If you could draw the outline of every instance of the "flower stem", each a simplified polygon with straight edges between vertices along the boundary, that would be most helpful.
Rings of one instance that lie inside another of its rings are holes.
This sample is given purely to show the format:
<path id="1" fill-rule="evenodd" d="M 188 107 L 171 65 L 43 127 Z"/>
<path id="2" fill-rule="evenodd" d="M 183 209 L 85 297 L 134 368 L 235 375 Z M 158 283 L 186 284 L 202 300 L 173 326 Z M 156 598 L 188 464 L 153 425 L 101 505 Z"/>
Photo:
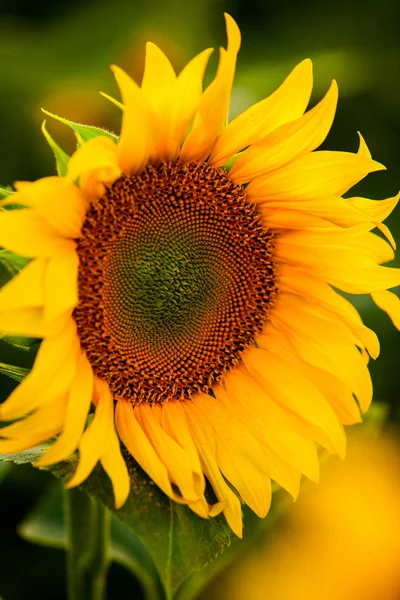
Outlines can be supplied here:
<path id="1" fill-rule="evenodd" d="M 68 600 L 105 600 L 106 578 L 109 565 L 109 547 L 110 513 L 103 505 L 77 489 L 65 490 L 65 509 L 68 540 L 67 559 Z"/>

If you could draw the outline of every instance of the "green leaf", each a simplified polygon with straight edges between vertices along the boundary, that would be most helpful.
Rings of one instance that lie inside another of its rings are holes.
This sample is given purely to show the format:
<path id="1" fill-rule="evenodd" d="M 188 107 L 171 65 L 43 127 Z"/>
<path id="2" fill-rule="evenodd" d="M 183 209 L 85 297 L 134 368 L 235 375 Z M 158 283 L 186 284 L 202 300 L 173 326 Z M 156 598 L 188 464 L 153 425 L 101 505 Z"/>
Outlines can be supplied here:
<path id="1" fill-rule="evenodd" d="M 0 199 L 3 199 L 8 197 L 12 195 L 14 192 L 15 191 L 8 187 L 7 188 L 1 187 L 0 188 Z"/>
<path id="2" fill-rule="evenodd" d="M 41 128 L 44 136 L 54 154 L 56 162 L 56 167 L 58 175 L 62 177 L 66 176 L 69 159 L 70 158 L 55 141 L 48 132 L 46 128 L 46 120 L 44 120 Z"/>
<path id="3" fill-rule="evenodd" d="M 118 137 L 114 134 L 104 129 L 92 126 L 79 124 L 68 120 L 52 113 L 42 108 L 42 110 L 45 114 L 66 125 L 74 131 L 78 138 L 78 146 L 88 141 L 93 138 L 100 136 L 105 136 L 111 139 L 115 142 L 118 142 Z"/>
<path id="4" fill-rule="evenodd" d="M 19 336 L 11 336 L 0 334 L 0 339 L 8 344 L 9 344 L 20 350 L 29 351 L 32 347 L 40 342 L 40 339 L 36 338 Z"/>
<path id="5" fill-rule="evenodd" d="M 0 373 L 9 377 L 13 379 L 18 382 L 22 381 L 31 370 L 25 368 L 7 364 L 0 362 Z M 28 460 L 27 462 L 33 462 Z"/>
<path id="6" fill-rule="evenodd" d="M 145 546 L 129 528 L 125 526 L 113 515 L 111 522 L 111 537 L 110 558 L 124 567 L 131 572 L 141 581 L 148 600 L 157 600 L 164 597 L 161 581 L 155 564 L 149 552 Z M 63 549 L 67 549 L 67 535 L 62 490 L 60 484 L 55 484 L 21 523 L 18 528 L 19 534 L 26 540 L 32 543 Z"/>
<path id="7" fill-rule="evenodd" d="M 0 274 L 0 288 L 7 284 L 19 271 L 29 263 L 31 259 L 28 259 L 15 254 L 6 250 L 0 250 L 0 265 L 6 268 Z M 5 342 L 21 350 L 28 351 L 31 347 L 39 342 L 37 338 L 18 336 L 10 336 L 0 332 L 0 339 Z"/>
<path id="8" fill-rule="evenodd" d="M 222 164 L 222 168 L 228 171 L 230 170 L 238 159 L 243 153 L 243 151 L 241 151 L 237 153 L 228 160 L 228 162 L 223 165 Z"/>
<path id="9" fill-rule="evenodd" d="M 172 598 L 179 587 L 189 576 L 203 568 L 221 554 L 226 547 L 230 545 L 232 533 L 222 514 L 207 521 L 195 515 L 187 506 L 171 501 L 146 475 L 129 454 L 124 453 L 131 480 L 131 492 L 124 506 L 117 512 L 114 507 L 114 497 L 110 481 L 101 467 L 97 466 L 90 477 L 82 484 L 81 489 L 101 502 L 117 515 L 119 520 L 130 528 L 131 532 L 138 537 L 150 553 L 158 569 L 168 598 Z M 0 455 L 0 461 L 33 462 L 40 457 L 46 446 L 42 445 L 25 452 L 17 454 Z M 74 455 L 67 460 L 47 469 L 59 478 L 67 478 L 74 472 L 77 464 L 78 456 Z"/>
<path id="10" fill-rule="evenodd" d="M 0 463 L 0 485 L 2 482 L 8 474 L 12 467 L 12 464 L 10 463 L 2 462 L 4 463 Z"/>
<path id="11" fill-rule="evenodd" d="M 7 250 L 3 249 L 4 250 L 0 250 L 0 263 L 3 264 L 12 276 L 16 275 L 19 271 L 29 263 L 31 259 L 22 257 Z"/>
<path id="12" fill-rule="evenodd" d="M 125 108 L 123 104 L 111 96 L 105 93 L 100 91 L 99 93 L 105 98 L 120 109 L 120 110 L 124 111 L 124 107 Z"/>
<path id="13" fill-rule="evenodd" d="M 231 531 L 222 515 L 205 521 L 196 515 L 186 506 L 172 501 L 147 477 L 130 455 L 126 455 L 125 459 L 127 463 L 131 480 L 132 490 L 125 504 L 117 513 L 119 519 L 130 527 L 135 534 L 143 541 L 151 552 L 159 570 L 168 598 L 172 598 L 183 581 L 193 573 L 201 569 L 221 554 L 225 547 L 230 544 Z M 114 510 L 112 490 L 109 481 L 99 468 L 84 484 L 83 489 L 105 504 L 110 510 Z"/>

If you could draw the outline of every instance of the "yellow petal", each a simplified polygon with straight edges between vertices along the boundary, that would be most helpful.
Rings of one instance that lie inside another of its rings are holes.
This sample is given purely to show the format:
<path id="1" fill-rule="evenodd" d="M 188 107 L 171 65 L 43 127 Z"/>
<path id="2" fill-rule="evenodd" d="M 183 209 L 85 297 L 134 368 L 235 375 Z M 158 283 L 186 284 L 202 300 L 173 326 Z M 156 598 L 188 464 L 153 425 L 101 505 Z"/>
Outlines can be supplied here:
<path id="1" fill-rule="evenodd" d="M 308 430 L 305 436 L 303 422 L 295 414 L 282 408 L 274 401 L 248 372 L 236 367 L 226 378 L 225 383 L 226 391 L 229 399 L 235 407 L 240 419 L 249 423 L 252 434 L 258 437 L 269 448 L 292 467 L 291 475 L 294 480 L 289 481 L 290 488 L 286 487 L 294 497 L 298 491 L 299 473 L 303 473 L 312 480 L 318 481 L 319 475 L 319 467 L 316 449 Z"/>
<path id="2" fill-rule="evenodd" d="M 45 434 L 37 435 L 32 434 L 19 439 L 12 439 L 0 440 L 0 454 L 18 453 L 35 447 L 45 442 L 59 432 L 59 428 L 55 428 Z"/>
<path id="3" fill-rule="evenodd" d="M 324 431 L 331 441 L 338 454 L 343 457 L 345 453 L 345 437 L 343 429 L 335 413 L 323 395 L 315 385 L 303 375 L 300 365 L 296 365 L 287 361 L 284 356 L 277 356 L 266 350 L 258 349 L 245 353 L 243 357 L 244 362 L 250 373 L 273 400 L 284 408 L 297 414 L 304 420 L 313 426 Z"/>
<path id="4" fill-rule="evenodd" d="M 202 83 L 205 71 L 209 58 L 214 49 L 210 48 L 205 50 L 192 59 L 183 69 L 177 78 L 176 93 L 176 97 L 173 104 L 174 108 L 172 126 L 172 132 L 176 131 L 175 136 L 180 142 L 183 139 L 198 107 L 202 92 Z"/>
<path id="5" fill-rule="evenodd" d="M 63 238 L 59 237 L 54 231 L 38 214 L 36 210 L 27 208 L 19 210 L 7 210 L 0 212 L 0 246 L 5 248 L 22 256 L 29 258 L 52 255 Z"/>
<path id="6" fill-rule="evenodd" d="M 171 92 L 171 98 L 166 98 L 164 107 L 162 108 L 157 149 L 157 155 L 161 160 L 172 161 L 178 157 L 181 145 L 184 139 L 198 107 L 202 92 L 202 82 L 206 66 L 212 49 L 209 49 L 202 52 L 188 63 L 179 75 Z"/>
<path id="7" fill-rule="evenodd" d="M 381 237 L 373 233 L 368 232 L 368 233 L 357 235 L 352 242 L 355 252 L 373 260 L 380 264 L 388 262 L 394 259 L 395 255 L 393 247 L 385 240 Z"/>
<path id="8" fill-rule="evenodd" d="M 154 482 L 158 485 L 163 492 L 176 501 L 182 501 L 180 497 L 173 491 L 165 464 L 161 461 L 142 428 L 139 423 L 134 412 L 132 405 L 128 402 L 121 400 L 117 402 L 116 413 L 116 424 L 119 435 L 122 441 L 133 457 Z"/>
<path id="9" fill-rule="evenodd" d="M 114 428 L 113 429 L 111 435 L 110 443 L 107 451 L 101 458 L 101 464 L 108 475 L 112 483 L 115 500 L 115 507 L 118 509 L 124 504 L 128 497 L 130 490 L 130 479 L 128 469 L 125 461 L 121 453 L 120 443 Z"/>
<path id="10" fill-rule="evenodd" d="M 281 208 L 276 208 L 276 204 L 274 201 L 272 209 L 269 204 L 260 204 L 260 211 L 263 218 L 263 222 L 267 228 L 279 230 L 283 229 L 318 230 L 322 230 L 327 231 L 337 227 L 326 219 L 298 210 L 294 203 L 290 203 L 290 209 L 287 209 L 285 204 L 281 203 Z"/>
<path id="11" fill-rule="evenodd" d="M 281 234 L 276 240 L 275 253 L 275 259 L 310 271 L 316 276 L 336 287 L 349 293 L 360 294 L 369 293 L 396 286 L 400 284 L 400 269 L 383 267 L 376 264 L 377 260 L 392 253 L 382 240 L 377 244 L 373 237 L 357 241 L 357 236 L 347 236 L 343 233 L 337 235 L 332 233 L 327 236 L 309 231 L 305 233 L 293 232 Z M 366 249 L 370 243 L 370 249 Z"/>
<path id="12" fill-rule="evenodd" d="M 193 401 L 194 406 L 189 409 L 193 412 L 200 411 L 202 420 L 206 421 L 209 427 L 215 431 L 216 441 L 216 456 L 218 465 L 226 479 L 236 488 L 244 502 L 262 519 L 268 513 L 271 501 L 271 489 L 270 480 L 267 474 L 262 445 L 248 432 L 242 437 L 244 427 L 214 398 L 202 394 L 195 397 Z"/>
<path id="13" fill-rule="evenodd" d="M 166 97 L 169 100 L 170 93 L 176 81 L 176 74 L 169 60 L 163 52 L 152 42 L 146 43 L 146 53 L 144 73 L 141 87 L 145 96 L 156 110 L 164 106 Z"/>
<path id="14" fill-rule="evenodd" d="M 400 300 L 398 296 L 392 292 L 386 291 L 378 291 L 371 294 L 372 299 L 373 299 L 377 306 L 386 312 L 392 321 L 395 327 L 400 330 Z"/>
<path id="15" fill-rule="evenodd" d="M 75 184 L 62 177 L 48 177 L 32 182 L 19 182 L 15 184 L 18 191 L 18 196 L 19 200 L 22 204 L 34 209 L 37 213 L 58 235 L 68 238 L 75 238 L 79 237 L 87 208 L 87 202 Z"/>
<path id="16" fill-rule="evenodd" d="M 66 243 L 61 246 L 57 252 L 49 261 L 44 284 L 45 288 L 45 303 L 44 316 L 46 320 L 50 321 L 55 320 L 61 317 L 66 313 L 71 312 L 78 303 L 78 270 L 79 262 L 75 244 Z"/>
<path id="17" fill-rule="evenodd" d="M 0 436 L 6 438 L 10 438 L 24 442 L 24 438 L 31 438 L 33 435 L 42 439 L 48 439 L 57 434 L 63 428 L 67 403 L 65 395 L 46 405 L 39 408 L 27 417 L 0 429 Z"/>
<path id="18" fill-rule="evenodd" d="M 117 154 L 119 167 L 127 175 L 141 172 L 148 162 L 150 157 L 154 153 L 157 136 L 157 127 L 158 121 L 145 96 L 143 90 L 122 70 L 118 67 L 112 65 L 112 69 L 119 86 L 124 106 L 120 138 L 119 138 Z"/>
<path id="19" fill-rule="evenodd" d="M 85 198 L 90 199 L 100 198 L 105 192 L 106 186 L 110 186 L 121 174 L 121 169 L 118 164 L 117 147 L 113 140 L 105 136 L 99 136 L 89 140 L 77 149 L 70 159 L 68 164 L 67 179 L 73 182 L 79 179 L 79 185 L 81 192 Z"/>
<path id="20" fill-rule="evenodd" d="M 357 153 L 358 155 L 368 159 L 371 159 L 372 157 L 367 145 L 363 137 L 360 132 L 357 132 L 359 137 L 359 148 Z"/>
<path id="21" fill-rule="evenodd" d="M 365 224 L 365 231 L 372 229 L 376 226 L 380 228 L 383 226 L 379 221 L 349 202 L 348 200 L 336 195 L 331 197 L 324 196 L 310 200 L 286 198 L 279 201 L 266 201 L 259 204 L 260 208 L 265 220 L 266 224 L 272 227 L 280 227 L 294 229 L 301 228 L 303 223 L 305 227 L 332 227 L 333 224 L 344 228 L 353 227 L 361 224 Z"/>
<path id="22" fill-rule="evenodd" d="M 97 400 L 96 410 L 93 418 L 89 425 L 84 432 L 79 443 L 79 462 L 74 474 L 66 486 L 68 488 L 74 487 L 80 484 L 87 479 L 98 462 L 108 452 L 111 442 L 112 434 L 114 430 L 113 399 L 107 384 L 101 380 L 95 379 L 95 393 Z"/>
<path id="23" fill-rule="evenodd" d="M 202 418 L 195 407 L 195 402 L 189 402 L 184 404 L 193 437 L 198 450 L 204 473 L 212 486 L 217 499 L 224 503 L 224 515 L 233 532 L 240 538 L 242 537 L 242 514 L 240 502 L 238 498 L 224 480 L 217 463 L 216 456 L 216 441 L 214 432 Z"/>
<path id="24" fill-rule="evenodd" d="M 68 323 L 59 334 L 46 338 L 41 344 L 32 370 L 22 382 L 13 391 L 9 397 L 0 407 L 0 420 L 11 420 L 19 418 L 27 414 L 39 406 L 43 406 L 67 392 L 75 374 L 78 357 L 79 340 L 77 336 L 75 322 L 70 318 Z"/>
<path id="25" fill-rule="evenodd" d="M 135 413 L 140 424 L 161 460 L 162 460 L 167 468 L 170 479 L 179 489 L 184 499 L 189 503 L 197 502 L 200 498 L 195 486 L 194 474 L 192 469 L 190 456 L 186 452 L 174 439 L 169 436 L 157 422 L 157 417 L 153 414 L 160 409 L 143 403 L 135 408 Z"/>
<path id="26" fill-rule="evenodd" d="M 388 217 L 397 205 L 400 197 L 400 193 L 395 196 L 382 200 L 378 200 L 378 201 L 360 197 L 355 197 L 347 198 L 346 201 L 353 206 L 364 213 L 368 214 L 372 222 L 382 222 Z"/>
<path id="27" fill-rule="evenodd" d="M 59 437 L 36 463 L 35 466 L 42 467 L 51 465 L 67 458 L 77 449 L 84 430 L 92 399 L 93 389 L 93 372 L 85 354 L 81 354 L 78 360 L 77 365 L 76 373 L 71 386 L 68 397 L 66 414 L 63 430 Z"/>
<path id="28" fill-rule="evenodd" d="M 254 448 L 254 439 L 263 446 L 262 447 L 258 457 L 263 461 L 266 473 L 283 488 L 291 494 L 294 499 L 298 497 L 300 482 L 300 471 L 296 469 L 280 456 L 283 454 L 288 458 L 286 450 L 281 454 L 274 446 L 274 438 L 269 436 L 269 427 L 264 428 L 264 422 L 259 420 L 262 413 L 258 405 L 256 409 L 250 404 L 250 411 L 247 403 L 245 408 L 237 404 L 236 391 L 234 396 L 229 396 L 223 387 L 219 386 L 214 389 L 217 400 L 223 404 L 225 410 L 236 417 L 232 416 L 241 427 L 240 434 L 243 443 L 243 447 Z M 235 388 L 235 381 L 232 386 Z M 259 399 L 256 397 L 255 402 Z"/>
<path id="29" fill-rule="evenodd" d="M 248 148 L 237 160 L 229 172 L 229 177 L 237 184 L 248 182 L 261 175 L 282 167 L 292 161 L 316 149 L 325 139 L 331 127 L 337 106 L 338 92 L 337 84 L 334 80 L 324 99 L 312 109 L 299 119 L 283 125 Z"/>
<path id="30" fill-rule="evenodd" d="M 310 99 L 312 88 L 312 64 L 310 60 L 306 59 L 296 66 L 278 89 L 268 97 L 252 106 L 234 119 L 221 133 L 212 151 L 210 159 L 211 165 L 220 166 L 226 163 L 234 154 L 259 140 L 282 125 L 298 118 L 304 113 Z"/>
<path id="31" fill-rule="evenodd" d="M 341 323 L 321 317 L 305 303 L 298 300 L 288 294 L 281 294 L 279 301 L 279 309 L 271 312 L 271 321 L 289 340 L 295 350 L 303 359 L 316 367 L 329 372 L 341 379 L 356 395 L 363 411 L 367 410 L 372 398 L 372 384 L 368 369 L 360 353 L 348 338 L 348 333 Z"/>
<path id="32" fill-rule="evenodd" d="M 201 499 L 195 503 L 188 505 L 194 512 L 203 518 L 207 518 L 211 515 L 219 514 L 217 505 L 209 506 L 204 496 L 205 486 L 205 480 L 200 461 L 197 449 L 194 443 L 189 427 L 186 414 L 181 402 L 171 402 L 173 401 L 164 404 L 160 410 L 160 422 L 165 432 L 179 444 L 186 452 L 190 457 L 194 478 L 196 490 Z"/>
<path id="33" fill-rule="evenodd" d="M 43 305 L 44 301 L 44 276 L 48 260 L 43 258 L 34 260 L 29 263 L 10 281 L 0 290 L 0 311 L 17 310 L 26 307 L 38 307 Z"/>
<path id="34" fill-rule="evenodd" d="M 0 331 L 9 335 L 20 335 L 30 337 L 36 337 L 40 338 L 56 334 L 65 324 L 67 317 L 51 322 L 47 321 L 44 317 L 44 309 L 37 307 L 28 307 L 23 309 L 9 310 L 0 312 Z"/>
<path id="35" fill-rule="evenodd" d="M 336 292 L 324 281 L 298 268 L 287 265 L 281 265 L 279 269 L 279 289 L 284 292 L 295 293 L 303 297 L 308 301 L 311 300 L 327 308 L 337 315 L 352 329 L 353 333 L 365 340 L 367 348 L 373 358 L 377 358 L 379 354 L 379 341 L 375 333 L 363 325 L 362 321 L 357 311 L 350 302 Z"/>
<path id="36" fill-rule="evenodd" d="M 11 335 L 40 338 L 44 338 L 57 335 L 63 330 L 70 318 L 70 314 L 66 313 L 61 317 L 55 320 L 49 321 L 45 318 L 44 307 L 27 307 L 22 309 L 2 311 L 0 313 L 0 332 Z"/>
<path id="37" fill-rule="evenodd" d="M 154 44 L 149 41 L 146 45 L 146 56 L 144 74 L 141 88 L 150 105 L 157 116 L 157 129 L 156 133 L 157 139 L 155 140 L 156 150 L 153 154 L 153 158 L 157 157 L 162 160 L 167 160 L 176 158 L 180 145 L 174 137 L 172 120 L 177 98 L 177 78 L 174 70 L 167 56 Z"/>
<path id="38" fill-rule="evenodd" d="M 167 434 L 175 440 L 191 457 L 192 468 L 202 480 L 203 492 L 205 487 L 205 483 L 199 457 L 197 449 L 193 441 L 190 431 L 185 410 L 180 402 L 167 402 L 162 407 L 161 421 L 163 427 Z"/>
<path id="39" fill-rule="evenodd" d="M 289 198 L 293 200 L 308 200 L 322 196 L 342 195 L 369 173 L 380 170 L 385 169 L 383 165 L 359 155 L 345 152 L 317 151 L 306 155 L 283 167 L 251 182 L 246 189 L 248 200 L 256 203 L 277 201 Z"/>
<path id="40" fill-rule="evenodd" d="M 197 160 L 203 160 L 208 156 L 217 137 L 225 123 L 229 107 L 230 96 L 235 70 L 236 60 L 240 45 L 240 31 L 234 20 L 225 13 L 228 42 L 227 50 L 220 48 L 220 59 L 216 77 L 202 95 L 192 128 L 185 141 L 182 148 L 180 160 L 185 163 Z"/>
<path id="41" fill-rule="evenodd" d="M 277 329 L 270 323 L 268 323 L 263 334 L 257 336 L 257 345 L 261 348 L 283 356 L 298 365 L 300 364 L 302 370 L 307 377 L 318 387 L 334 409 L 343 424 L 352 424 L 361 422 L 360 411 L 350 388 L 345 385 L 339 378 L 308 363 L 301 358 L 296 352 L 284 334 Z"/>

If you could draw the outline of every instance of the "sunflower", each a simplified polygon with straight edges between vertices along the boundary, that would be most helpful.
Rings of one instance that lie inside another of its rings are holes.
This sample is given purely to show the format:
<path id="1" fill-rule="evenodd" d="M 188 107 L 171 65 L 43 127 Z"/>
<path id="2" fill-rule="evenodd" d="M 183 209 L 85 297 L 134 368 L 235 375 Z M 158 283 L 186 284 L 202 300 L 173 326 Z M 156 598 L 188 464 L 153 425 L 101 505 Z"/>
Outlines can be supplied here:
<path id="1" fill-rule="evenodd" d="M 117 508 L 125 502 L 131 485 L 120 442 L 164 493 L 205 519 L 223 512 L 234 533 L 242 535 L 241 500 L 262 518 L 269 512 L 272 479 L 296 498 L 301 475 L 318 480 L 317 444 L 343 457 L 346 443 L 343 425 L 358 423 L 371 402 L 372 388 L 367 362 L 379 354 L 378 336 L 363 324 L 355 308 L 339 293 L 367 294 L 400 325 L 399 299 L 387 289 L 400 284 L 400 270 L 380 266 L 393 258 L 393 237 L 382 222 L 395 207 L 399 196 L 380 201 L 341 196 L 369 173 L 385 168 L 372 158 L 361 136 L 358 153 L 316 151 L 331 128 L 337 102 L 337 86 L 334 81 L 323 99 L 306 113 L 312 87 L 312 61 L 302 61 L 273 94 L 226 124 L 240 36 L 236 23 L 226 14 L 228 49 L 221 49 L 218 70 L 212 83 L 202 92 L 202 78 L 212 49 L 203 51 L 176 75 L 167 57 L 152 43 L 147 44 L 144 76 L 140 87 L 120 68 L 112 66 L 122 97 L 122 128 L 116 142 L 105 132 L 80 145 L 69 161 L 67 175 L 16 184 L 16 192 L 5 201 L 24 207 L 0 213 L 0 245 L 32 260 L 0 293 L 0 329 L 10 334 L 42 337 L 34 368 L 0 408 L 0 420 L 10 422 L 1 429 L 0 452 L 19 452 L 57 436 L 36 464 L 42 468 L 66 459 L 78 449 L 79 463 L 67 487 L 81 485 L 99 461 L 111 479 Z M 206 480 L 213 488 L 217 502 L 211 505 L 205 496 Z M 377 226 L 388 240 L 370 232 Z"/>

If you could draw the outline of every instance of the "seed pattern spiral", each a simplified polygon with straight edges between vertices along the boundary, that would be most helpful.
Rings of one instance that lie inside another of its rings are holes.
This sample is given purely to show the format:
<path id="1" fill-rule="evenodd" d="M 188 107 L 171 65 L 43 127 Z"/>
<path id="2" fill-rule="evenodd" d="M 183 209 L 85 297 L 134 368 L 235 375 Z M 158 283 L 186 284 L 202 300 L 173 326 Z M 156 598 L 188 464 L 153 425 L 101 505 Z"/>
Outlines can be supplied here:
<path id="1" fill-rule="evenodd" d="M 74 314 L 81 342 L 96 375 L 107 381 L 114 397 L 126 399 L 133 403 L 188 399 L 196 392 L 208 393 L 239 360 L 243 350 L 254 343 L 255 336 L 263 327 L 276 294 L 273 254 L 273 235 L 264 226 L 256 208 L 247 201 L 244 187 L 231 183 L 225 171 L 200 163 L 193 163 L 183 166 L 175 163 L 147 167 L 140 175 L 119 178 L 100 199 L 90 205 L 77 246 L 80 266 L 78 278 L 79 302 Z"/>

